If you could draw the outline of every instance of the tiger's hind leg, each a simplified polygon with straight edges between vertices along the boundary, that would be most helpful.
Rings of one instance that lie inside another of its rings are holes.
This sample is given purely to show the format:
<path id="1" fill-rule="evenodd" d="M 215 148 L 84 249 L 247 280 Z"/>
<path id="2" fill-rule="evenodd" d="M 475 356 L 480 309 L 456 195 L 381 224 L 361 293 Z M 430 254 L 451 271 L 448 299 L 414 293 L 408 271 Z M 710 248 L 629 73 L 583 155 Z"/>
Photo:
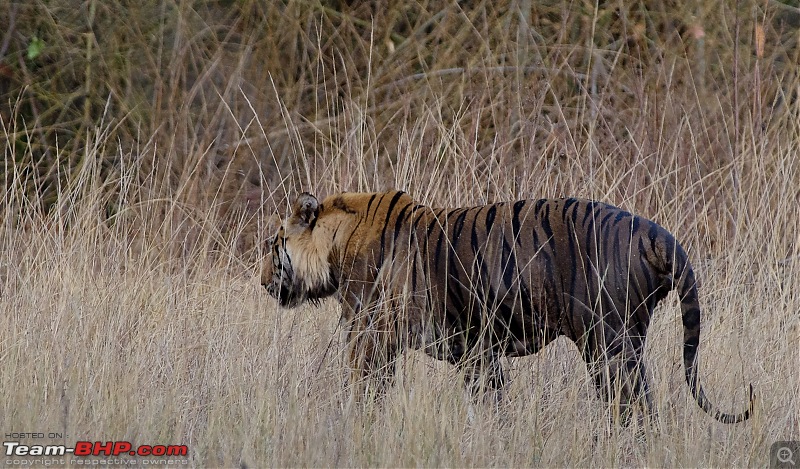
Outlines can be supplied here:
<path id="1" fill-rule="evenodd" d="M 636 410 L 640 411 L 637 417 L 639 424 L 644 424 L 645 418 L 650 419 L 656 416 L 643 363 L 637 358 L 616 356 L 607 358 L 604 363 L 596 363 L 592 365 L 592 375 L 598 393 L 607 404 L 611 406 L 612 418 L 625 426 L 629 425 Z"/>
<path id="2" fill-rule="evenodd" d="M 617 333 L 606 325 L 602 331 L 590 332 L 595 340 L 588 341 L 584 349 L 584 357 L 598 393 L 611 408 L 611 418 L 628 427 L 636 409 L 640 410 L 638 421 L 643 425 L 645 417 L 652 418 L 655 414 L 646 371 L 642 358 L 642 346 L 636 346 L 629 336 Z M 596 329 L 602 329 L 599 325 Z"/>

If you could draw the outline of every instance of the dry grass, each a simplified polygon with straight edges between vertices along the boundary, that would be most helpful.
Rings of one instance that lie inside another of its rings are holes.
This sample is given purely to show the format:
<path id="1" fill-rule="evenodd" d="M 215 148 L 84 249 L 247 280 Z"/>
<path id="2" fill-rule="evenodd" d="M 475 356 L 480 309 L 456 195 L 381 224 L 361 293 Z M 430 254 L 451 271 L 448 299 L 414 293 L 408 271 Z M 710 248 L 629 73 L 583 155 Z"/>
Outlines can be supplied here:
<path id="1" fill-rule="evenodd" d="M 0 58 L 0 84 L 10 89 L 1 111 L 4 149 L 0 242 L 0 388 L 0 430 L 4 432 L 62 432 L 67 445 L 79 440 L 130 440 L 137 444 L 187 444 L 195 466 L 705 466 L 765 466 L 772 441 L 800 438 L 800 353 L 800 215 L 800 138 L 797 69 L 797 30 L 789 30 L 796 13 L 776 2 L 741 5 L 738 11 L 642 3 L 630 10 L 581 2 L 555 2 L 532 9 L 525 0 L 503 9 L 481 1 L 467 8 L 427 1 L 404 6 L 366 3 L 351 8 L 334 2 L 242 2 L 196 6 L 164 0 L 134 11 L 126 2 L 81 2 L 96 9 L 94 23 L 112 27 L 89 48 L 91 28 L 46 2 L 0 8 L 17 29 Z M 342 190 L 404 188 L 425 203 L 450 206 L 569 194 L 608 201 L 659 221 L 687 245 L 702 284 L 701 380 L 720 409 L 738 412 L 745 404 L 747 383 L 755 384 L 756 413 L 747 423 L 724 426 L 701 412 L 687 394 L 680 357 L 682 335 L 676 299 L 670 295 L 655 317 L 646 353 L 661 421 L 641 442 L 634 429 L 611 426 L 574 346 L 560 340 L 536 356 L 506 361 L 512 383 L 503 412 L 470 404 L 453 369 L 414 352 L 404 358 L 397 384 L 382 407 L 355 408 L 344 384 L 336 304 L 281 311 L 258 284 L 259 241 L 267 229 L 266 215 L 285 210 L 285 197 L 303 188 L 324 194 Z M 23 27 L 38 30 L 48 44 L 75 48 L 70 55 L 51 48 L 44 61 L 19 60 L 30 39 Z M 766 52 L 760 56 L 751 37 L 756 23 L 766 28 Z M 66 103 L 61 93 L 77 84 L 86 93 Z M 113 22 L 119 13 L 132 21 Z"/>

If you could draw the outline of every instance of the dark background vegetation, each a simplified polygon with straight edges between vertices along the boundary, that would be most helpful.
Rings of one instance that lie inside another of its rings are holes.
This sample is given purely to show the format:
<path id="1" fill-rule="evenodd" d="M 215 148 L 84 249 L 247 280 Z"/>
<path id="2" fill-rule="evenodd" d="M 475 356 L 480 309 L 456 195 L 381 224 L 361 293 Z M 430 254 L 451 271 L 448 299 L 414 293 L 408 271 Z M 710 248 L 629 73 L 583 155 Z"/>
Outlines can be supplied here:
<path id="1" fill-rule="evenodd" d="M 615 180 L 621 199 L 665 176 L 665 184 L 675 177 L 708 178 L 721 194 L 704 194 L 704 203 L 726 205 L 742 175 L 718 170 L 732 165 L 745 139 L 764 146 L 775 142 L 797 115 L 800 11 L 796 2 L 614 1 L 324 1 L 35 0 L 2 2 L 0 9 L 0 117 L 8 142 L 0 172 L 6 184 L 23 184 L 40 210 L 49 211 L 92 154 L 100 181 L 120 179 L 125 167 L 135 166 L 139 198 L 167 198 L 227 216 L 251 216 L 261 207 L 284 210 L 286 196 L 303 187 L 318 190 L 377 190 L 393 185 L 387 175 L 403 145 L 415 144 L 420 159 L 448 158 L 437 136 L 446 131 L 459 134 L 477 157 L 476 173 L 495 167 L 512 181 L 527 175 L 575 171 L 576 158 L 586 178 Z M 694 166 L 687 175 L 662 167 L 659 155 L 668 146 L 687 156 L 680 166 Z M 687 122 L 703 122 L 703 135 L 688 135 Z M 114 196 L 106 201 L 108 216 L 115 214 Z M 580 187 L 561 187 L 555 192 L 580 192 Z M 763 30 L 763 51 L 756 42 Z M 360 180 L 366 167 L 372 178 Z"/>

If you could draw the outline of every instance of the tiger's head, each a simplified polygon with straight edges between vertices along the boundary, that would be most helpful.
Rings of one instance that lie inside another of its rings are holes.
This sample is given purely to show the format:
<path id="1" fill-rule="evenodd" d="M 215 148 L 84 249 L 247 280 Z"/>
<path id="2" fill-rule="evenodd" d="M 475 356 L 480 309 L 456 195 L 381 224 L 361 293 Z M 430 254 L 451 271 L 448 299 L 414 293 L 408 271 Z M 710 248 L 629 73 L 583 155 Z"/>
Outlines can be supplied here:
<path id="1" fill-rule="evenodd" d="M 282 307 L 295 307 L 307 301 L 318 301 L 337 292 L 338 284 L 329 258 L 332 246 L 326 228 L 319 224 L 321 207 L 317 199 L 309 193 L 301 193 L 292 206 L 292 214 L 281 225 L 276 235 L 268 241 L 269 252 L 264 262 L 261 274 L 261 282 L 269 294 L 278 300 Z"/>

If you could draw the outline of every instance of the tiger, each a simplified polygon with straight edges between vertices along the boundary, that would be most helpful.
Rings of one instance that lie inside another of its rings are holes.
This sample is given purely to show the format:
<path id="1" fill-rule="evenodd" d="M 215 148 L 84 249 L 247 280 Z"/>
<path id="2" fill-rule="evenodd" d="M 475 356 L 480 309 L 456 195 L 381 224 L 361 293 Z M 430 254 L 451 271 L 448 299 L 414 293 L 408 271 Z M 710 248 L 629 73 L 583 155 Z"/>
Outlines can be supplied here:
<path id="1" fill-rule="evenodd" d="M 507 381 L 499 358 L 532 355 L 560 336 L 568 337 L 579 349 L 599 395 L 626 424 L 635 407 L 652 416 L 655 412 L 643 357 L 647 331 L 656 305 L 674 289 L 679 295 L 683 328 L 683 363 L 688 389 L 701 410 L 725 424 L 747 421 L 755 405 L 751 383 L 748 409 L 735 415 L 716 410 L 698 381 L 698 353 L 701 313 L 695 276 L 686 251 L 671 233 L 657 223 L 602 202 L 572 198 L 524 200 L 463 208 L 434 208 L 417 203 L 402 190 L 370 193 L 342 193 L 328 196 L 322 202 L 306 191 L 297 197 L 276 235 L 267 241 L 260 282 L 284 309 L 333 297 L 340 301 L 349 350 L 346 360 L 354 381 L 374 382 L 378 393 L 392 385 L 397 357 L 406 350 L 420 349 L 435 359 L 445 360 L 463 371 L 465 386 L 478 393 L 501 392 Z"/>

